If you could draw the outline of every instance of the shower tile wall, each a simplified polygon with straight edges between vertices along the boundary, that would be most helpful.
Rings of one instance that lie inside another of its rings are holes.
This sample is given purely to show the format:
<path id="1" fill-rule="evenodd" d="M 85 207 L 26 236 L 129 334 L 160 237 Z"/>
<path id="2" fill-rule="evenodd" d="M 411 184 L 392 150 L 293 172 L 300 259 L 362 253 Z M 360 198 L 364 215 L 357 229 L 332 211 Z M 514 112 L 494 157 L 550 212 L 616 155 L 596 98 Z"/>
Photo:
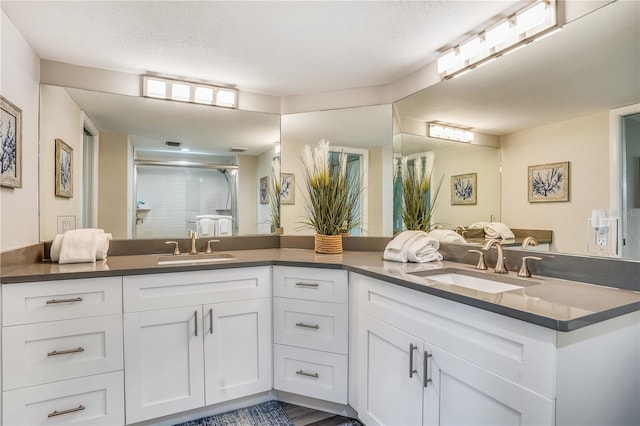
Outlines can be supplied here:
<path id="1" fill-rule="evenodd" d="M 195 216 L 202 214 L 218 214 L 216 210 L 228 208 L 227 199 L 227 182 L 224 176 L 215 170 L 178 168 L 177 167 L 137 166 L 137 201 L 145 202 L 144 206 L 149 211 L 138 211 L 138 216 L 143 219 L 143 223 L 138 223 L 136 227 L 136 238 L 186 238 L 189 229 L 195 230 Z"/>

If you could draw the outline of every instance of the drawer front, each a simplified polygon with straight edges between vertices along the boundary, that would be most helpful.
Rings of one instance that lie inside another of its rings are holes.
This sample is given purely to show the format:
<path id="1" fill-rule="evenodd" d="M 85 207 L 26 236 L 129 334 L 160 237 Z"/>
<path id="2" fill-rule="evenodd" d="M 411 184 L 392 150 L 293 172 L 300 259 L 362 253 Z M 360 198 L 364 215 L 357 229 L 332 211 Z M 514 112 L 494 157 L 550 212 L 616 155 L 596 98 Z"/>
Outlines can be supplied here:
<path id="1" fill-rule="evenodd" d="M 111 426 L 124 424 L 124 388 L 122 371 L 104 374 L 3 392 L 3 405 L 2 416 L 4 425 L 21 426 L 82 424 L 80 425 L 100 425 Z"/>
<path id="2" fill-rule="evenodd" d="M 274 317 L 274 339 L 276 343 L 343 354 L 348 354 L 348 305 L 332 303 L 281 298 L 275 297 L 273 301 Z"/>
<path id="3" fill-rule="evenodd" d="M 359 288 L 358 304 L 360 310 L 370 315 L 502 377 L 550 399 L 554 398 L 556 393 L 555 384 L 556 370 L 555 351 L 556 333 L 552 330 L 483 310 L 356 274 L 352 274 L 352 284 Z"/>
<path id="4" fill-rule="evenodd" d="M 199 271 L 180 273 L 154 274 L 135 276 L 124 276 L 123 283 L 124 312 L 134 312 L 206 304 L 260 298 L 271 297 L 270 277 L 271 273 L 270 267 L 240 268 L 221 270 Z"/>
<path id="5" fill-rule="evenodd" d="M 347 271 L 315 268 L 289 267 L 275 266 L 273 272 L 273 286 L 274 296 L 319 301 L 339 303 L 348 303 L 348 276 Z"/>
<path id="6" fill-rule="evenodd" d="M 347 404 L 347 383 L 348 363 L 347 356 L 275 344 L 274 349 L 274 389 L 342 404 Z"/>
<path id="7" fill-rule="evenodd" d="M 3 285 L 3 326 L 7 326 L 76 318 L 122 313 L 122 277 L 109 277 L 103 278 L 83 279 Z"/>
<path id="8" fill-rule="evenodd" d="M 3 389 L 7 390 L 119 370 L 123 368 L 122 315 L 111 315 L 109 316 L 16 326 L 3 328 Z"/>

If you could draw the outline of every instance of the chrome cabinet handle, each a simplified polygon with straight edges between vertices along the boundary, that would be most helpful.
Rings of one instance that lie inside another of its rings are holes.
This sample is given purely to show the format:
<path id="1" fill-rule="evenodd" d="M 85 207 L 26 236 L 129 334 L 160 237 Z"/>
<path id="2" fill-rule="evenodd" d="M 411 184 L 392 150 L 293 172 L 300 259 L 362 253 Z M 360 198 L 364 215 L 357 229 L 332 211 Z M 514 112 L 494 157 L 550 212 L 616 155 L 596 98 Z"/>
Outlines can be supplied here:
<path id="1" fill-rule="evenodd" d="M 59 355 L 72 354 L 77 353 L 84 352 L 84 348 L 80 347 L 76 349 L 65 350 L 59 351 L 55 350 L 47 353 L 47 357 L 57 356 Z"/>
<path id="2" fill-rule="evenodd" d="M 296 326 L 299 327 L 314 329 L 319 329 L 319 325 L 310 325 L 302 323 L 296 323 Z"/>
<path id="3" fill-rule="evenodd" d="M 302 370 L 296 371 L 296 374 L 298 375 L 307 376 L 305 377 L 319 378 L 319 374 L 317 373 L 309 373 L 302 371 L 304 370 Z"/>
<path id="4" fill-rule="evenodd" d="M 198 334 L 198 310 L 194 311 L 195 323 L 195 335 L 197 338 Z"/>
<path id="5" fill-rule="evenodd" d="M 429 376 L 428 371 L 428 365 L 429 361 L 428 361 L 433 355 L 428 352 L 429 351 L 424 351 L 423 365 L 424 375 L 424 381 L 423 385 L 425 388 L 429 385 L 427 384 L 433 381 L 432 380 Z"/>
<path id="6" fill-rule="evenodd" d="M 409 377 L 412 378 L 414 373 L 417 373 L 417 370 L 414 369 L 413 360 L 413 351 L 417 349 L 418 347 L 410 342 L 409 357 Z"/>
<path id="7" fill-rule="evenodd" d="M 210 334 L 213 334 L 213 312 L 211 307 L 209 311 L 210 321 L 210 325 L 209 330 Z"/>
<path id="8" fill-rule="evenodd" d="M 297 282 L 296 281 L 295 286 L 304 287 L 308 287 L 312 288 L 319 287 L 319 284 L 317 283 L 309 283 L 301 282 Z"/>
<path id="9" fill-rule="evenodd" d="M 82 302 L 84 298 L 80 297 L 75 297 L 77 298 L 61 299 L 55 299 L 47 300 L 46 303 L 47 305 L 51 304 L 70 303 Z"/>
<path id="10" fill-rule="evenodd" d="M 59 411 L 54 411 L 48 414 L 48 418 L 54 417 L 58 416 L 72 413 L 85 410 L 86 406 L 80 405 L 78 407 L 70 409 Z"/>

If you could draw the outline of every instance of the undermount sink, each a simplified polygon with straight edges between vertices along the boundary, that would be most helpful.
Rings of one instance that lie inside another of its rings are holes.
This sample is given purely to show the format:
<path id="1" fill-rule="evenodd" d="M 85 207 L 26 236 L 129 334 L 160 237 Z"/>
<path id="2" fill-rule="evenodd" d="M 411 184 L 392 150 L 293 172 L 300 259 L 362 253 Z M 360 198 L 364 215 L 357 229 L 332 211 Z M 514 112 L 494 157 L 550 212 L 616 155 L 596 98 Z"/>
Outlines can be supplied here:
<path id="1" fill-rule="evenodd" d="M 229 260 L 235 260 L 235 257 L 226 253 L 214 253 L 210 254 L 199 254 L 193 255 L 189 254 L 171 255 L 163 255 L 158 257 L 158 265 L 177 264 L 182 264 L 205 263 Z"/>
<path id="2" fill-rule="evenodd" d="M 524 285 L 518 285 L 490 279 L 452 272 L 448 272 L 444 273 L 430 274 L 429 275 L 417 273 L 413 275 L 421 275 L 425 278 L 439 283 L 448 284 L 489 293 L 500 293 L 524 288 L 528 283 L 521 283 Z"/>

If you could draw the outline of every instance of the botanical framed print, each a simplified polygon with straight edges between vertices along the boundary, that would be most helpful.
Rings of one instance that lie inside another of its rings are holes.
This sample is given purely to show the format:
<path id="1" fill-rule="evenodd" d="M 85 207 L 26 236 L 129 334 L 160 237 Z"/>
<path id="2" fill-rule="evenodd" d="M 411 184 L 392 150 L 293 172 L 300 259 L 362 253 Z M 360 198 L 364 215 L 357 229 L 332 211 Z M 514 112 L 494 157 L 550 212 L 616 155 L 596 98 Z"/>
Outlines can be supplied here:
<path id="1" fill-rule="evenodd" d="M 1 106 L 0 115 L 0 186 L 15 188 L 22 188 L 22 122 L 21 120 L 22 110 L 6 99 L 0 96 L 0 102 Z"/>
<path id="2" fill-rule="evenodd" d="M 471 174 L 466 174 L 451 176 L 451 205 L 473 205 L 477 204 L 477 173 L 469 173 Z"/>
<path id="3" fill-rule="evenodd" d="M 267 198 L 268 196 L 268 179 L 266 176 L 259 179 L 259 200 L 260 204 L 267 204 L 268 200 Z"/>
<path id="4" fill-rule="evenodd" d="M 60 197 L 73 198 L 73 149 L 63 141 L 60 139 L 55 139 L 55 195 Z"/>
<path id="5" fill-rule="evenodd" d="M 561 162 L 548 164 L 532 166 L 528 166 L 528 200 L 530 203 L 541 202 L 558 202 L 569 201 L 569 162 Z"/>
<path id="6" fill-rule="evenodd" d="M 295 204 L 295 174 L 281 173 L 281 196 L 280 200 L 281 204 Z"/>

